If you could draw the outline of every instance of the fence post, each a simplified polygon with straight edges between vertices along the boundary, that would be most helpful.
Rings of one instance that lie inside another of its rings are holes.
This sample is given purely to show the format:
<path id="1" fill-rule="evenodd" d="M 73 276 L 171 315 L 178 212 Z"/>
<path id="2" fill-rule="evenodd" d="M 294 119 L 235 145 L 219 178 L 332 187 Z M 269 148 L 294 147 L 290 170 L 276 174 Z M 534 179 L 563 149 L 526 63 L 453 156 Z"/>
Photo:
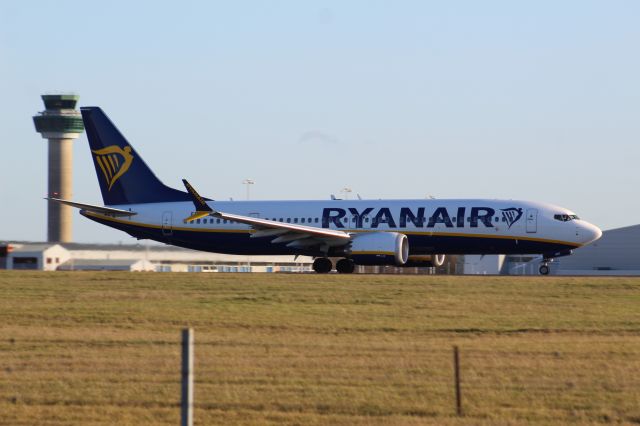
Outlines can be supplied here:
<path id="1" fill-rule="evenodd" d="M 453 346 L 454 358 L 454 377 L 455 383 L 456 405 L 456 412 L 458 416 L 462 416 L 461 396 L 460 379 L 459 356 L 459 351 L 458 346 Z"/>
<path id="2" fill-rule="evenodd" d="M 194 352 L 194 337 L 193 328 L 182 329 L 182 364 L 181 409 L 181 426 L 193 426 L 193 411 L 194 389 L 193 382 Z"/>

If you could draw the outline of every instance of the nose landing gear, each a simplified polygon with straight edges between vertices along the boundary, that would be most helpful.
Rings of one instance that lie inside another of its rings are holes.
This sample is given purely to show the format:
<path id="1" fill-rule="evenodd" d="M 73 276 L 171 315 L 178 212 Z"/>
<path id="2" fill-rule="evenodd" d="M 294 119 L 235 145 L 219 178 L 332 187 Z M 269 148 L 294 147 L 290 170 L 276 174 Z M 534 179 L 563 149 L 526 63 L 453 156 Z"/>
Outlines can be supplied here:
<path id="1" fill-rule="evenodd" d="M 553 259 L 543 259 L 543 260 L 540 266 L 539 267 L 539 271 L 540 275 L 547 275 L 551 272 L 550 271 L 549 263 L 553 261 Z"/>

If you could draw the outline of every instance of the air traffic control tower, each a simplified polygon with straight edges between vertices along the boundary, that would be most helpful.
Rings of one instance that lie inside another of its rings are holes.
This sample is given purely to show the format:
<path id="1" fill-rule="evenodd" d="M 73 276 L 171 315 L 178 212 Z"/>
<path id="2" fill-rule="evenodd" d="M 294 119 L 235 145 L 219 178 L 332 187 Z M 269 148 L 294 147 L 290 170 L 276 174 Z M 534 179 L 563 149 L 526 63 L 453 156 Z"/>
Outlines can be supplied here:
<path id="1" fill-rule="evenodd" d="M 46 110 L 33 117 L 36 130 L 43 138 L 48 139 L 48 197 L 72 200 L 72 162 L 73 158 L 72 143 L 84 130 L 83 122 L 80 112 L 75 109 L 79 97 L 75 95 L 64 94 L 60 95 L 42 95 Z M 47 237 L 48 242 L 72 242 L 72 208 L 58 203 L 48 202 Z"/>

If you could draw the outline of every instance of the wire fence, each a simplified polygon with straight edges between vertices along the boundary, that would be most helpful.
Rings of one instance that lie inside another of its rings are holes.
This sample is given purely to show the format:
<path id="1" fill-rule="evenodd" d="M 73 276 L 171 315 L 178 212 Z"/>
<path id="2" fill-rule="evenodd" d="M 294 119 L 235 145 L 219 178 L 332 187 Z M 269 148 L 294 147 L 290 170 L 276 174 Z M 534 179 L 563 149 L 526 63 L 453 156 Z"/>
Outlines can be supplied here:
<path id="1" fill-rule="evenodd" d="M 357 419 L 388 418 L 442 418 L 491 419 L 504 421 L 613 422 L 638 422 L 640 418 L 640 338 L 636 335 L 595 335 L 587 340 L 560 335 L 472 336 L 462 339 L 425 336 L 424 341 L 382 332 L 378 338 L 357 338 L 337 332 L 329 338 L 312 340 L 298 336 L 288 340 L 283 333 L 266 333 L 258 338 L 235 329 L 232 336 L 215 336 L 205 333 L 195 343 L 194 402 L 196 422 L 222 424 L 245 419 L 249 422 L 274 421 L 348 423 Z M 5 338 L 0 344 L 3 368 L 0 383 L 0 405 L 4 414 L 0 423 L 27 424 L 47 416 L 74 421 L 103 421 L 177 423 L 180 411 L 181 379 L 181 346 L 179 336 L 154 339 L 134 338 L 125 332 L 122 339 L 70 339 L 53 335 L 44 338 Z M 455 353 L 451 343 L 457 340 L 459 367 L 455 367 Z"/>

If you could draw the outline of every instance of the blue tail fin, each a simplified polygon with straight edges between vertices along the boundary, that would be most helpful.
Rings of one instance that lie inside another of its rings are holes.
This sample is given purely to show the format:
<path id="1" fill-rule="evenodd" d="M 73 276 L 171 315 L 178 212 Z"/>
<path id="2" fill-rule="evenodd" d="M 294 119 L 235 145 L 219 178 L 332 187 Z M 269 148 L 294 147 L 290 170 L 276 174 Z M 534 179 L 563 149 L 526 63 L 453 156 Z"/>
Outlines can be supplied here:
<path id="1" fill-rule="evenodd" d="M 99 107 L 82 107 L 81 111 L 103 199 L 105 205 L 113 205 L 181 201 L 190 201 L 191 197 L 187 193 L 168 187 L 161 182 Z"/>

